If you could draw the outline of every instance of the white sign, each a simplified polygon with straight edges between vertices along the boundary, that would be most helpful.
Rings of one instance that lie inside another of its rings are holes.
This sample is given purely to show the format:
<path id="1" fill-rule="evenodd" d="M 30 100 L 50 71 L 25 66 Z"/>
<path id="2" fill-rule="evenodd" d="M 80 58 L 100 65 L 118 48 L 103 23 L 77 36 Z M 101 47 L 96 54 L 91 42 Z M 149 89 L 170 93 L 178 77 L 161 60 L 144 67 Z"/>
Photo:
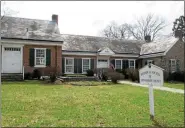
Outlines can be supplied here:
<path id="1" fill-rule="evenodd" d="M 163 81 L 164 83 L 163 76 L 163 70 L 165 70 L 157 66 L 150 63 L 139 70 L 140 84 L 147 85 L 149 85 L 149 99 L 150 113 L 150 117 L 153 121 L 154 119 L 154 98 L 153 89 L 153 85 L 156 86 L 163 86 Z"/>
<path id="2" fill-rule="evenodd" d="M 163 70 L 165 70 L 155 65 L 151 64 L 151 66 L 149 69 L 149 65 L 144 66 L 144 67 L 139 70 L 140 84 L 147 85 L 162 86 L 163 86 L 164 81 L 163 78 L 164 80 L 163 75 Z"/>

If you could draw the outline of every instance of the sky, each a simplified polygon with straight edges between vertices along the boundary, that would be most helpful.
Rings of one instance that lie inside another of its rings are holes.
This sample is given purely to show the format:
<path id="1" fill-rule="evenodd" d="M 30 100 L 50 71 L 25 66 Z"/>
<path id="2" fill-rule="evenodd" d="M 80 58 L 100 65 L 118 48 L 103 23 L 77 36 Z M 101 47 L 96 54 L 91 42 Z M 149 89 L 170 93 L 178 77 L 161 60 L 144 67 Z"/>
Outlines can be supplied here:
<path id="1" fill-rule="evenodd" d="M 135 22 L 135 19 L 140 17 L 145 16 L 149 13 L 152 13 L 157 16 L 161 17 L 165 19 L 168 26 L 164 29 L 162 33 L 166 35 L 172 32 L 173 23 L 175 19 L 184 14 L 184 1 L 6 1 L 4 7 L 13 10 L 18 13 L 13 13 L 12 16 L 26 18 L 46 20 L 51 20 L 52 14 L 58 14 L 59 18 L 58 24 L 61 34 L 89 35 L 92 36 L 99 36 L 101 30 L 107 26 L 111 21 L 115 21 L 119 24 L 127 23 L 131 23 Z"/>

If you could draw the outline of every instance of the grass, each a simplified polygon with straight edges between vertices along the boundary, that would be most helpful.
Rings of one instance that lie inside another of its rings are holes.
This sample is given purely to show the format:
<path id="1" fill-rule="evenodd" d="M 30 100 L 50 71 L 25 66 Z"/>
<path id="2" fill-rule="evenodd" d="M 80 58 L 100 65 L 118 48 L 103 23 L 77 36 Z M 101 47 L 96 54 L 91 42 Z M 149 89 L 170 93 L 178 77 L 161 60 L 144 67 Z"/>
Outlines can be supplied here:
<path id="1" fill-rule="evenodd" d="M 69 84 L 59 86 L 55 85 L 48 86 L 40 85 L 40 82 L 35 81 L 27 82 L 9 82 L 3 83 L 2 90 L 2 127 L 13 127 L 11 126 L 19 127 L 27 127 L 25 126 L 34 127 L 57 127 L 62 126 L 67 127 L 92 127 L 101 126 L 133 127 L 131 126 L 148 127 L 156 126 L 171 127 L 175 126 L 178 127 L 184 127 L 184 95 L 164 91 L 156 90 L 154 91 L 155 101 L 155 123 L 149 119 L 148 88 L 135 87 L 127 85 L 117 84 L 119 85 L 111 85 L 89 86 L 73 86 Z"/>
<path id="2" fill-rule="evenodd" d="M 164 83 L 164 87 L 174 88 L 179 89 L 183 89 L 184 91 L 184 83 L 166 83 L 168 82 Z"/>

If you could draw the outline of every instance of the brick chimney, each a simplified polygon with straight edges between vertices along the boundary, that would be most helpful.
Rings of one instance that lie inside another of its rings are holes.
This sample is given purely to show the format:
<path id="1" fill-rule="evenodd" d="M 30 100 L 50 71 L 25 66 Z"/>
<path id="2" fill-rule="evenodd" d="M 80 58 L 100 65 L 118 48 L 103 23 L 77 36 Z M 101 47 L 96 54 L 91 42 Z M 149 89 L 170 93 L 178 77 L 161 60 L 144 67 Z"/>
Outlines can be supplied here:
<path id="1" fill-rule="evenodd" d="M 151 36 L 150 35 L 146 35 L 145 37 L 145 41 L 149 43 L 150 41 L 151 43 Z"/>
<path id="2" fill-rule="evenodd" d="M 52 16 L 52 21 L 57 23 L 58 26 L 58 15 L 54 14 Z"/>

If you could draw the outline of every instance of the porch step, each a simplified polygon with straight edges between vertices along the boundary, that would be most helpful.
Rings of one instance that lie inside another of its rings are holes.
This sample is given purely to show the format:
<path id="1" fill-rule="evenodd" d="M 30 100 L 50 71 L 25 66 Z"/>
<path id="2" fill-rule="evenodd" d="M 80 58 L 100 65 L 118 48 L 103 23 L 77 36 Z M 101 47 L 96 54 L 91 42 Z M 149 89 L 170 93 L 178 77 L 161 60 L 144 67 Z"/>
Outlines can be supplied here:
<path id="1" fill-rule="evenodd" d="M 1 77 L 2 81 L 22 81 L 23 79 L 23 74 L 21 73 L 5 73 L 1 74 Z"/>

